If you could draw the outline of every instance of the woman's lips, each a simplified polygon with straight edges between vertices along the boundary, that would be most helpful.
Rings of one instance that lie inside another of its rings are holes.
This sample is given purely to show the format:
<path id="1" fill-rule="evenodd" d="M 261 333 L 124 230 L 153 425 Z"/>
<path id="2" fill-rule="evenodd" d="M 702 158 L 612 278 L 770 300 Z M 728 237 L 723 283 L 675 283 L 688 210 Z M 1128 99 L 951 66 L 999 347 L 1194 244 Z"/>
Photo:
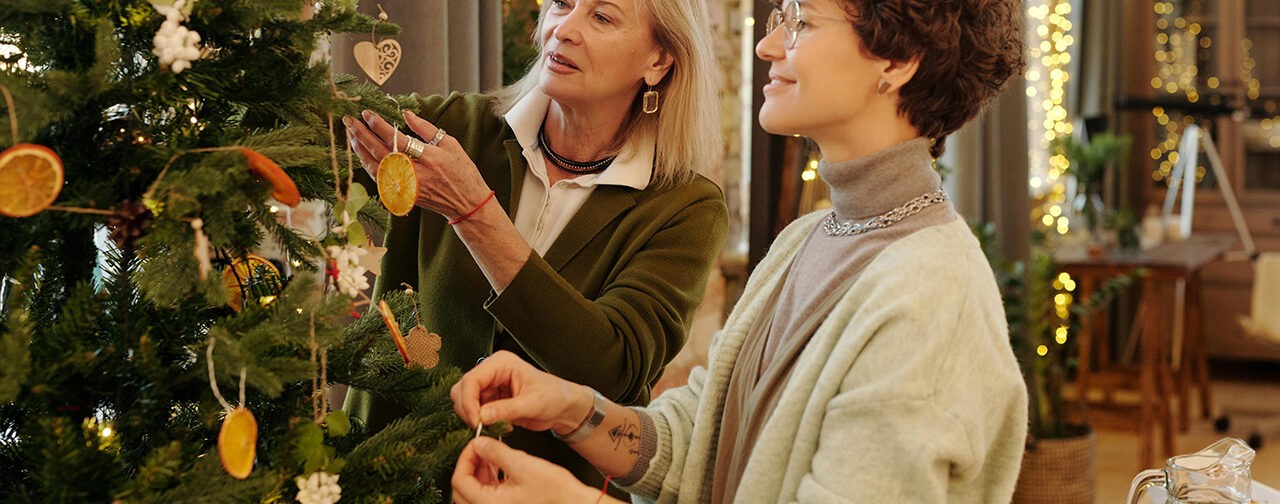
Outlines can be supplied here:
<path id="1" fill-rule="evenodd" d="M 572 59 L 566 57 L 558 53 L 550 52 L 547 56 L 548 67 L 553 71 L 560 73 L 567 73 L 580 70 Z"/>
<path id="2" fill-rule="evenodd" d="M 769 73 L 770 81 L 765 85 L 764 85 L 762 90 L 765 92 L 778 89 L 795 83 L 795 81 L 781 76 L 777 74 Z"/>

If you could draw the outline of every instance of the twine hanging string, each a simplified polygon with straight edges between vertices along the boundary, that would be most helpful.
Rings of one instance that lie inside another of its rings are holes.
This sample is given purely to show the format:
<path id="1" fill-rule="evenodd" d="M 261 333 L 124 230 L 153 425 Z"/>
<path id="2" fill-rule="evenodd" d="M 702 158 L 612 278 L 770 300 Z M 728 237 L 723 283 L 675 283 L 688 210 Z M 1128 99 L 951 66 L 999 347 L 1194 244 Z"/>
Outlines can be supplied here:
<path id="1" fill-rule="evenodd" d="M 322 423 L 322 418 L 323 414 L 319 396 L 320 394 L 319 373 L 312 375 L 312 391 L 313 423 L 318 425 Z M 310 352 L 310 361 L 313 367 L 318 366 L 317 352 L 318 354 L 318 343 L 315 331 L 315 320 L 314 311 L 312 311 L 309 318 L 310 324 L 309 342 Z"/>
<path id="2" fill-rule="evenodd" d="M 224 410 L 228 411 L 236 409 L 221 394 L 217 382 L 213 354 L 216 343 L 216 338 L 210 336 L 206 351 L 206 357 L 209 381 L 212 392 L 216 400 L 223 406 Z M 242 366 L 240 369 L 239 390 L 238 396 L 240 407 L 244 407 L 246 399 L 247 367 Z"/>
<path id="3" fill-rule="evenodd" d="M 376 30 L 379 23 L 385 20 L 389 17 L 385 10 L 383 8 L 379 2 L 377 5 L 379 13 L 371 27 L 371 39 L 373 44 L 377 46 L 378 42 L 376 36 Z"/>
<path id="4" fill-rule="evenodd" d="M 320 348 L 315 329 L 315 310 L 310 312 L 310 358 L 313 366 L 318 366 L 319 370 L 312 378 L 312 386 L 313 422 L 318 425 L 323 424 L 325 416 L 328 412 L 330 407 L 328 394 L 329 388 L 327 381 L 327 349 Z"/>
<path id="5" fill-rule="evenodd" d="M 50 205 L 45 210 L 57 211 L 70 213 L 96 215 L 109 216 L 115 215 L 115 212 L 108 210 L 92 208 L 78 207 L 72 207 L 57 205 Z"/>
<path id="6" fill-rule="evenodd" d="M 156 190 L 172 165 L 178 158 L 190 154 L 229 151 L 238 151 L 244 147 L 241 146 L 228 146 L 224 147 L 215 147 L 186 149 L 175 152 L 166 163 L 155 180 L 144 194 L 142 199 L 146 200 L 153 199 Z"/>
<path id="7" fill-rule="evenodd" d="M 19 144 L 19 122 L 16 113 L 16 106 L 10 91 L 8 87 L 0 84 L 0 92 L 3 96 L 9 118 L 9 124 L 11 132 L 12 145 Z M 50 205 L 45 210 L 51 210 L 71 213 L 110 216 L 115 214 L 114 211 L 92 208 L 73 207 L 56 205 Z"/>
<path id="8" fill-rule="evenodd" d="M 207 347 L 206 356 L 209 382 L 214 396 L 221 405 L 228 411 L 234 409 L 225 399 L 221 394 L 217 383 L 213 355 L 214 349 L 216 342 L 216 338 L 210 337 Z"/>
<path id="9" fill-rule="evenodd" d="M 16 106 L 8 88 L 4 85 L 0 85 L 0 93 L 2 93 L 4 97 L 8 113 L 12 139 L 12 144 L 16 145 L 19 141 L 19 131 L 18 120 L 16 114 Z"/>

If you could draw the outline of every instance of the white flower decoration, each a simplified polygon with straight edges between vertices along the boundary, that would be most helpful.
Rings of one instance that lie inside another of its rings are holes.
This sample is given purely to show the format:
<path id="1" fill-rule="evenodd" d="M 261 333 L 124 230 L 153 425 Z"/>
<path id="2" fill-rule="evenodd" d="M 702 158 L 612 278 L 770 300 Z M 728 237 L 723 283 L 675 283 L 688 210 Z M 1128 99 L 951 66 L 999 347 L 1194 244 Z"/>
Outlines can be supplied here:
<path id="1" fill-rule="evenodd" d="M 339 290 L 353 298 L 357 297 L 361 291 L 369 288 L 369 284 L 365 274 L 367 270 L 360 263 L 360 258 L 369 252 L 362 247 L 347 244 L 340 246 L 330 246 L 326 249 L 330 258 L 334 260 L 337 270 L 336 279 Z"/>
<path id="2" fill-rule="evenodd" d="M 296 500 L 302 504 L 333 504 L 339 501 L 341 494 L 341 488 L 338 484 L 338 476 L 322 471 L 318 471 L 305 478 L 300 476 L 295 479 L 298 489 Z"/>
<path id="3" fill-rule="evenodd" d="M 158 12 L 167 17 L 153 39 L 153 53 L 158 57 L 162 66 L 168 66 L 176 74 L 191 66 L 191 62 L 200 58 L 201 52 L 198 46 L 201 38 L 198 33 L 180 24 L 186 18 L 182 11 L 187 0 L 176 0 L 172 6 L 155 6 Z"/>

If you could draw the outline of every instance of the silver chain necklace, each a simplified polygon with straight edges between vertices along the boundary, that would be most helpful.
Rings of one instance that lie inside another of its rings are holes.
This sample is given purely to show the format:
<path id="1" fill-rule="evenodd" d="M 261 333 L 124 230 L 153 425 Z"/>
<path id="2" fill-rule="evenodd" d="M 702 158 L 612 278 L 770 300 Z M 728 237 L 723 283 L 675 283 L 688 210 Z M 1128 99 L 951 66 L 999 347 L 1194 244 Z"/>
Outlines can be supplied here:
<path id="1" fill-rule="evenodd" d="M 948 200 L 949 196 L 941 187 L 936 190 L 919 196 L 902 205 L 862 223 L 841 223 L 837 221 L 835 209 L 822 221 L 823 228 L 828 236 L 851 236 L 861 234 L 876 229 L 886 228 L 909 216 L 913 215 L 934 204 Z"/>

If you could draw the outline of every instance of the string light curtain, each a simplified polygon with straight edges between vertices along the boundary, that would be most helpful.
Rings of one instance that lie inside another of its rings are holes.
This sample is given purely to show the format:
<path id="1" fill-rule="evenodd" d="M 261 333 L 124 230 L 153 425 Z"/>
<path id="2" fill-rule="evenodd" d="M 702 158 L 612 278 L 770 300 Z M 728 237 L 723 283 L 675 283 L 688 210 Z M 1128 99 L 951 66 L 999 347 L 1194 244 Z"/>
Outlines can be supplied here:
<path id="1" fill-rule="evenodd" d="M 1067 207 L 1068 188 L 1065 173 L 1068 163 L 1064 156 L 1050 154 L 1049 144 L 1056 138 L 1073 132 L 1067 108 L 1067 87 L 1071 77 L 1072 47 L 1075 43 L 1071 16 L 1073 9 L 1071 0 L 1030 0 L 1025 3 L 1028 17 L 1028 64 L 1025 76 L 1028 105 L 1029 187 L 1032 198 L 1037 202 L 1030 217 L 1042 226 L 1061 235 L 1066 234 L 1070 227 L 1070 216 Z"/>
<path id="2" fill-rule="evenodd" d="M 1027 105 L 1028 189 L 1034 203 L 1030 216 L 1033 223 L 1051 234 L 1066 235 L 1070 230 L 1072 214 L 1069 210 L 1068 195 L 1074 193 L 1074 183 L 1065 176 L 1069 164 L 1065 156 L 1050 152 L 1050 145 L 1055 139 L 1075 132 L 1068 106 L 1074 94 L 1068 89 L 1076 66 L 1073 51 L 1076 41 L 1075 28 L 1077 15 L 1075 2 L 1068 0 L 1028 0 L 1024 3 L 1027 12 L 1028 64 L 1024 76 Z M 1058 346 L 1066 345 L 1069 334 L 1069 307 L 1074 301 L 1075 282 L 1066 272 L 1058 274 L 1051 282 L 1055 293 L 1053 300 L 1055 314 L 1054 343 Z M 1037 356 L 1047 357 L 1051 349 L 1047 344 L 1039 344 L 1035 349 Z"/>

